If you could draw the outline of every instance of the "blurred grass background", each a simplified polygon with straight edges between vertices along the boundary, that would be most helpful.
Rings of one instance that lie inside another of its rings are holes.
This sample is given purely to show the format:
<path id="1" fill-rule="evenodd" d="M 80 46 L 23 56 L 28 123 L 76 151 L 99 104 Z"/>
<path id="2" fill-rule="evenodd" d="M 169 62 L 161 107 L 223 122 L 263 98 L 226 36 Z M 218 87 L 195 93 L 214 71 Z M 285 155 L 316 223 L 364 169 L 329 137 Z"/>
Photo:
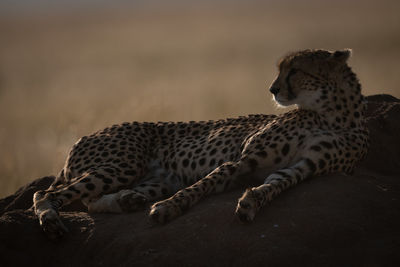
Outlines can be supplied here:
<path id="1" fill-rule="evenodd" d="M 75 3 L 65 6 L 44 1 L 39 5 L 29 3 L 15 7 L 6 0 L 0 8 L 0 191 L 1 197 L 11 193 L 26 182 L 45 175 L 56 174 L 62 167 L 69 149 L 78 138 L 111 124 L 127 121 L 145 121 L 206 120 L 255 113 L 278 113 L 266 90 L 276 74 L 276 63 L 286 52 L 307 48 L 323 48 L 330 49 L 353 48 L 353 57 L 350 63 L 362 82 L 364 95 L 387 93 L 400 97 L 400 78 L 398 65 L 400 61 L 400 1 L 319 1 L 315 0 L 223 1 L 167 1 L 134 2 L 120 1 L 98 5 L 86 0 L 84 4 Z"/>

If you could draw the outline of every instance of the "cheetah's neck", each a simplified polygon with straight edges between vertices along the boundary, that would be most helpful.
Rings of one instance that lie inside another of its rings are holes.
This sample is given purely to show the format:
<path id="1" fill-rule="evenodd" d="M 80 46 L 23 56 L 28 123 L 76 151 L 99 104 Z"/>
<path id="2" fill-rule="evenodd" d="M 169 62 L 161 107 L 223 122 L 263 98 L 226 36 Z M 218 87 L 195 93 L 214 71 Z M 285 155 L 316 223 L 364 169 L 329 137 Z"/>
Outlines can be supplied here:
<path id="1" fill-rule="evenodd" d="M 346 66 L 341 73 L 341 78 L 338 83 L 333 83 L 331 88 L 332 92 L 331 96 L 327 100 L 323 107 L 322 111 L 319 114 L 322 120 L 322 123 L 331 128 L 339 130 L 345 128 L 364 128 L 365 126 L 364 118 L 365 104 L 364 98 L 361 92 L 361 86 L 357 77 L 350 67 Z"/>

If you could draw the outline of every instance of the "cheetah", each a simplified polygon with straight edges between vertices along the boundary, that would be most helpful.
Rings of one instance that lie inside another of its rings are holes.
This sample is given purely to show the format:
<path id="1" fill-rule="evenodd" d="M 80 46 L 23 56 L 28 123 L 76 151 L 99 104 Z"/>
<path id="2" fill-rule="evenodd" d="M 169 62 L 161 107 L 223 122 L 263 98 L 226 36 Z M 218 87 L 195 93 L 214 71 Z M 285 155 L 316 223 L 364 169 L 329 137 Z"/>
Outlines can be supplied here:
<path id="1" fill-rule="evenodd" d="M 334 172 L 352 173 L 355 165 L 367 152 L 369 140 L 367 127 L 364 119 L 365 103 L 358 79 L 347 63 L 352 50 L 347 49 L 338 51 L 316 50 L 305 50 L 291 53 L 282 58 L 278 65 L 279 71 L 269 90 L 278 104 L 285 107 L 296 104 L 297 108 L 281 115 L 254 115 L 214 121 L 184 122 L 135 122 L 112 126 L 82 138 L 72 147 L 64 167 L 51 186 L 46 190 L 36 192 L 33 197 L 34 211 L 44 232 L 51 238 L 62 237 L 67 231 L 59 216 L 58 209 L 67 204 L 79 199 L 87 206 L 89 212 L 131 212 L 145 209 L 148 203 L 152 203 L 149 214 L 150 218 L 159 223 L 170 221 L 180 215 L 209 194 L 222 192 L 240 182 L 243 177 L 262 175 L 261 185 L 247 189 L 238 201 L 235 213 L 241 222 L 251 222 L 259 210 L 283 191 L 307 178 Z"/>

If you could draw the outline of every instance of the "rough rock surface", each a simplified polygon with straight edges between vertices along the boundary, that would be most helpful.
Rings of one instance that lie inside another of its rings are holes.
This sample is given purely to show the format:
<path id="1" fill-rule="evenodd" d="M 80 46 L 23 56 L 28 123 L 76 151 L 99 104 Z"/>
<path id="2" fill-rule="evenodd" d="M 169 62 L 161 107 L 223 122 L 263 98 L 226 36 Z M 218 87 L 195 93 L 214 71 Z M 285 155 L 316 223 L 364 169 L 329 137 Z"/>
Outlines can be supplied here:
<path id="1" fill-rule="evenodd" d="M 70 231 L 62 240 L 50 241 L 44 236 L 31 209 L 33 192 L 47 188 L 55 177 L 46 177 L 38 179 L 18 190 L 15 194 L 0 200 L 0 266 L 35 265 L 54 266 L 262 266 L 400 266 L 400 101 L 388 95 L 368 96 L 368 122 L 371 133 L 371 147 L 367 158 L 360 163 L 353 176 L 333 174 L 309 180 L 285 192 L 259 213 L 253 223 L 242 225 L 233 215 L 234 208 L 244 188 L 207 198 L 182 216 L 165 225 L 155 225 L 146 216 L 147 211 L 128 214 L 88 214 L 82 206 L 76 203 L 63 209 L 61 213 L 63 221 Z"/>

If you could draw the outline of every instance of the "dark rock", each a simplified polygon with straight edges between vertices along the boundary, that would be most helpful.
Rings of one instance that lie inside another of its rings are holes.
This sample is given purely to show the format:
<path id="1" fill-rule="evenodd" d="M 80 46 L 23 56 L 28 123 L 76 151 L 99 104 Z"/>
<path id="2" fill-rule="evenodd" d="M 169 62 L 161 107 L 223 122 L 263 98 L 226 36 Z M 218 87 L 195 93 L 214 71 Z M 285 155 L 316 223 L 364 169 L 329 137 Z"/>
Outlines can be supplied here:
<path id="1" fill-rule="evenodd" d="M 54 178 L 48 177 L 39 179 L 18 190 L 15 194 L 0 201 L 0 261 L 2 266 L 36 265 L 49 266 L 243 266 L 400 266 L 400 188 L 400 120 L 400 102 L 391 95 L 368 96 L 368 123 L 371 133 L 371 147 L 368 155 L 356 170 L 355 175 L 332 174 L 307 181 L 284 193 L 258 214 L 252 224 L 241 224 L 233 215 L 235 205 L 244 188 L 209 197 L 175 220 L 165 225 L 154 225 L 147 217 L 147 211 L 128 214 L 89 214 L 82 212 L 64 210 L 61 214 L 63 221 L 71 231 L 62 240 L 50 241 L 44 236 L 32 211 L 32 196 L 35 191 L 47 188 Z M 81 206 L 68 209 L 83 210 Z"/>
<path id="2" fill-rule="evenodd" d="M 367 158 L 360 163 L 366 169 L 385 175 L 396 174 L 400 174 L 400 143 L 399 139 L 400 135 L 400 101 L 392 96 L 388 95 L 375 95 L 367 97 L 368 103 L 367 116 L 368 126 L 370 133 L 370 146 Z"/>
<path id="3" fill-rule="evenodd" d="M 29 209 L 32 205 L 32 198 L 34 193 L 39 190 L 48 188 L 54 179 L 54 176 L 48 176 L 36 180 L 24 186 L 17 190 L 14 194 L 7 197 L 3 199 L 0 199 L 0 214 L 11 210 L 24 209 Z"/>

